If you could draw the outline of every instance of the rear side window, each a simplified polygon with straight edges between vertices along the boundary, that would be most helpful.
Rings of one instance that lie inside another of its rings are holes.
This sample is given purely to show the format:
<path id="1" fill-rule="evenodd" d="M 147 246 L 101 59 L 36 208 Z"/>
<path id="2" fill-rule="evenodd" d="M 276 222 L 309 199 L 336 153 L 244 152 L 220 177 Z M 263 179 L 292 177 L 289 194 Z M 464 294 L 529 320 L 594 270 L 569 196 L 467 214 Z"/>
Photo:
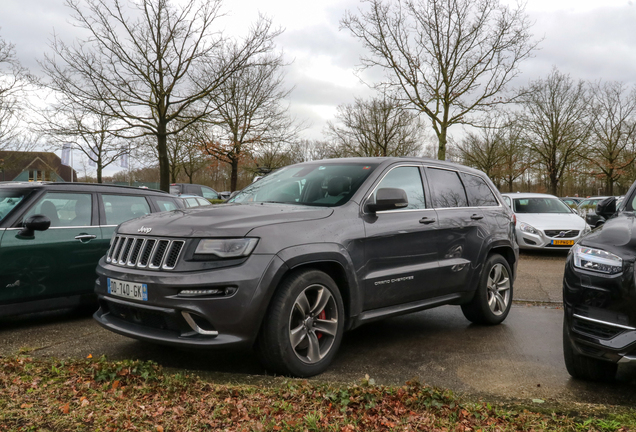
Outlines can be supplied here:
<path id="1" fill-rule="evenodd" d="M 427 168 L 427 176 L 432 189 L 434 207 L 439 208 L 466 207 L 468 206 L 467 196 L 462 183 L 457 172 L 441 169 Z"/>
<path id="2" fill-rule="evenodd" d="M 106 220 L 106 225 L 118 225 L 121 223 L 131 219 L 143 216 L 150 213 L 150 208 L 145 197 L 141 196 L 111 195 L 102 195 L 102 199 Z"/>
<path id="3" fill-rule="evenodd" d="M 462 178 L 468 198 L 469 205 L 472 207 L 498 206 L 498 202 L 495 197 L 492 191 L 488 186 L 485 180 L 477 176 L 464 173 L 460 173 Z"/>
<path id="4" fill-rule="evenodd" d="M 201 188 L 203 197 L 209 199 L 218 199 L 220 198 L 217 192 L 210 188 L 202 186 Z"/>
<path id="5" fill-rule="evenodd" d="M 181 189 L 180 186 L 176 185 L 171 185 L 169 188 L 169 193 L 174 195 L 178 195 L 181 193 Z"/>
<path id="6" fill-rule="evenodd" d="M 376 188 L 374 194 L 381 188 L 397 188 L 402 189 L 406 192 L 408 200 L 408 207 L 400 209 L 422 209 L 426 208 L 425 198 L 420 171 L 418 167 L 405 166 L 392 169 L 381 181 Z"/>
<path id="7" fill-rule="evenodd" d="M 180 208 L 174 199 L 160 198 L 156 198 L 155 203 L 159 209 L 159 211 L 169 211 L 174 210 Z"/>

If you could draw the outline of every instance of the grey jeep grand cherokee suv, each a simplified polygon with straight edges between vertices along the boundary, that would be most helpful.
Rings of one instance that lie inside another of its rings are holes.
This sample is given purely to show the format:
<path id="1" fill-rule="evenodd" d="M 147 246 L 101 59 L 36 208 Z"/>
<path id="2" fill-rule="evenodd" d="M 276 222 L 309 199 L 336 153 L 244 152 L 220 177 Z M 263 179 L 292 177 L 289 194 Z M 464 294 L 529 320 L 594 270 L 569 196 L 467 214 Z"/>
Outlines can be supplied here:
<path id="1" fill-rule="evenodd" d="M 515 217 L 488 178 L 481 172 L 460 165 L 417 158 L 356 158 L 310 162 L 285 167 L 244 189 L 225 205 L 152 214 L 120 225 L 107 254 L 99 263 L 96 290 L 101 305 L 94 318 L 105 328 L 130 337 L 165 344 L 193 347 L 253 346 L 268 371 L 297 376 L 312 376 L 325 370 L 336 355 L 344 331 L 374 320 L 448 304 L 459 305 L 470 322 L 495 325 L 503 321 L 510 310 L 518 252 L 514 231 Z"/>

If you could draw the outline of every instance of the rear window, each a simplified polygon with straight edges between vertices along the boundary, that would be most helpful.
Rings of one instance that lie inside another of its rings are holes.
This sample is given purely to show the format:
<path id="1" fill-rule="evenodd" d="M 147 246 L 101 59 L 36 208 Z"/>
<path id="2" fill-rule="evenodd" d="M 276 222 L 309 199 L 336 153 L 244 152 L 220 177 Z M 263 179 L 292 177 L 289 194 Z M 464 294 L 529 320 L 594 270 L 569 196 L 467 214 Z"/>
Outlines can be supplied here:
<path id="1" fill-rule="evenodd" d="M 180 186 L 175 185 L 171 185 L 169 188 L 169 193 L 175 195 L 177 195 L 181 193 L 181 190 Z"/>
<path id="2" fill-rule="evenodd" d="M 432 168 L 427 168 L 427 177 L 432 188 L 433 202 L 434 207 L 439 208 L 467 207 L 468 203 L 466 193 L 457 172 L 447 170 Z"/>
<path id="3" fill-rule="evenodd" d="M 499 205 L 492 191 L 483 178 L 477 176 L 463 173 L 461 174 L 468 198 L 469 204 L 472 207 L 497 206 Z"/>
<path id="4" fill-rule="evenodd" d="M 106 220 L 106 225 L 117 225 L 128 220 L 143 216 L 150 213 L 150 208 L 145 197 L 141 196 L 111 195 L 102 195 L 102 199 Z"/>

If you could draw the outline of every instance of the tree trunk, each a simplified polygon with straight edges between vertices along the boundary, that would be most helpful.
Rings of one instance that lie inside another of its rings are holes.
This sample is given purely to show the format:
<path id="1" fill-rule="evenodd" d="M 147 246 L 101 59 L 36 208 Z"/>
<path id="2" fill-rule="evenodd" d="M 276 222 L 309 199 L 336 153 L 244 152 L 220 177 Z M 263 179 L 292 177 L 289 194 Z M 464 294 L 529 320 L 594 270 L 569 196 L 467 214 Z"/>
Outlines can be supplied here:
<path id="1" fill-rule="evenodd" d="M 614 195 L 613 190 L 614 182 L 612 178 L 613 173 L 612 173 L 606 177 L 606 193 L 609 197 L 610 196 Z"/>
<path id="2" fill-rule="evenodd" d="M 157 144 L 160 174 L 160 189 L 163 191 L 169 192 L 170 180 L 170 166 L 167 148 L 167 137 L 166 133 L 167 127 L 166 123 L 162 121 L 158 123 Z"/>
<path id="3" fill-rule="evenodd" d="M 101 159 L 97 164 L 97 183 L 102 183 L 102 171 L 103 169 L 101 163 Z"/>
<path id="4" fill-rule="evenodd" d="M 232 159 L 231 166 L 231 182 L 230 191 L 233 192 L 235 191 L 237 186 L 238 168 L 238 158 L 236 159 Z"/>
<path id="5" fill-rule="evenodd" d="M 438 160 L 446 160 L 446 155 L 447 133 L 447 126 L 442 125 L 440 131 L 438 135 L 439 144 L 438 145 Z"/>
<path id="6" fill-rule="evenodd" d="M 557 196 L 558 184 L 558 180 L 557 175 L 556 168 L 552 168 L 549 173 L 549 193 L 553 195 Z"/>

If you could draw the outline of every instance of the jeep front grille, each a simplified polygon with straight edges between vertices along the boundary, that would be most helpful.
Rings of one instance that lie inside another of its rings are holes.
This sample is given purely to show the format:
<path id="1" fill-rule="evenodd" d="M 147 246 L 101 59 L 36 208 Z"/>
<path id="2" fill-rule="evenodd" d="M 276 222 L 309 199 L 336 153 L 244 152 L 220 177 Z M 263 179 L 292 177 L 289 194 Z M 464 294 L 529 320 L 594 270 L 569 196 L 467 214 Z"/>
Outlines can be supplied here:
<path id="1" fill-rule="evenodd" d="M 171 270 L 175 268 L 185 244 L 185 240 L 178 240 L 154 238 L 120 235 L 117 235 L 111 245 L 106 256 L 106 261 L 114 265 L 139 268 Z"/>

